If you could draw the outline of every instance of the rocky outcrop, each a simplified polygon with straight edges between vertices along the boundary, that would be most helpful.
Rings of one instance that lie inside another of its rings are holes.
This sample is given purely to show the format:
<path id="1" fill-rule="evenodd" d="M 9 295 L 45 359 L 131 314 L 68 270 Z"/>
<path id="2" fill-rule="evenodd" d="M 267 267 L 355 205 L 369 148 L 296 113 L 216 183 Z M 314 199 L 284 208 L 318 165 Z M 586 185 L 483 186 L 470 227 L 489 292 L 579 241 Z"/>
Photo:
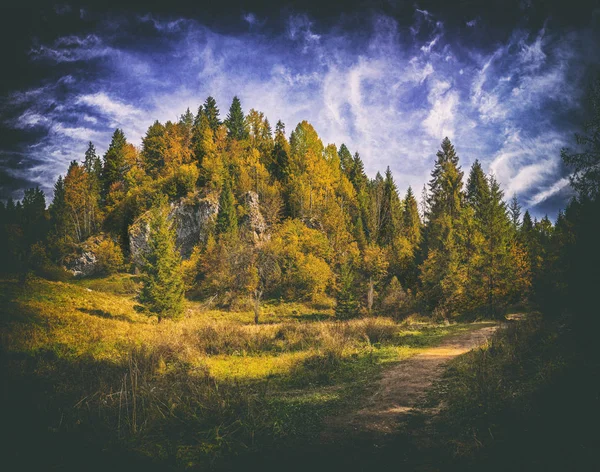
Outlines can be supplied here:
<path id="1" fill-rule="evenodd" d="M 79 256 L 67 260 L 64 267 L 76 277 L 81 277 L 90 276 L 98 273 L 98 267 L 96 255 L 91 251 L 87 250 L 83 250 Z"/>
<path id="2" fill-rule="evenodd" d="M 266 234 L 267 226 L 264 218 L 260 210 L 258 193 L 250 191 L 245 194 L 245 208 L 246 214 L 243 220 L 243 224 L 246 224 L 256 240 L 263 239 Z"/>
<path id="3" fill-rule="evenodd" d="M 208 229 L 218 213 L 218 200 L 213 196 L 202 198 L 198 195 L 179 200 L 181 201 L 172 204 L 168 217 L 173 221 L 176 233 L 176 244 L 183 258 L 188 259 L 192 252 L 195 245 L 205 240 L 208 234 Z M 141 256 L 148 246 L 149 222 L 149 211 L 139 217 L 129 228 L 129 242 L 132 259 L 135 265 L 139 266 L 142 262 Z"/>

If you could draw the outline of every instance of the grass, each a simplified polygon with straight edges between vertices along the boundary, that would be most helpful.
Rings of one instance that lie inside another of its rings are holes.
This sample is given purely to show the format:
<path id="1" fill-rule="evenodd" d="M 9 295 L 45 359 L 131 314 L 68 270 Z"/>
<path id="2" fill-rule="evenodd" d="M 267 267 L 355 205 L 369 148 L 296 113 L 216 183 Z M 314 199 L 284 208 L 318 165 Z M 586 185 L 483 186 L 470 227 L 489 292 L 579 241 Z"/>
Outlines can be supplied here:
<path id="1" fill-rule="evenodd" d="M 181 468 L 218 463 L 221 458 L 276 445 L 313 439 L 319 435 L 321 421 L 327 416 L 353 407 L 372 386 L 384 365 L 412 356 L 453 333 L 474 328 L 470 325 L 432 325 L 416 318 L 400 323 L 388 318 L 368 318 L 339 322 L 334 320 L 331 306 L 276 303 L 265 304 L 260 325 L 253 325 L 253 312 L 222 312 L 197 302 L 188 302 L 183 320 L 158 322 L 134 311 L 137 278 L 120 275 L 102 279 L 83 279 L 67 283 L 31 278 L 23 285 L 11 280 L 0 281 L 2 367 L 12 388 L 4 390 L 7 423 L 15 432 L 9 449 L 13 455 L 36 461 L 25 453 L 33 436 L 45 444 L 74 435 L 108 451 L 122 450 Z"/>

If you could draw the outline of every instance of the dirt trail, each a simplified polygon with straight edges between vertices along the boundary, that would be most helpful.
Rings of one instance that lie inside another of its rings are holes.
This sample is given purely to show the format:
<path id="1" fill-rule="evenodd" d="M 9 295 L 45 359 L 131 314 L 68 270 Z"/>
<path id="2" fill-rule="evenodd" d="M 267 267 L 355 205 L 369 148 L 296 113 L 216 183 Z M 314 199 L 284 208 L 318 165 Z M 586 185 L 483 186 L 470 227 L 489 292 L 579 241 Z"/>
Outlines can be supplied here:
<path id="1" fill-rule="evenodd" d="M 399 363 L 385 372 L 380 380 L 374 393 L 363 405 L 361 409 L 348 415 L 328 419 L 322 437 L 322 441 L 328 442 L 354 435 L 370 434 L 385 435 L 394 432 L 403 416 L 407 415 L 434 382 L 442 376 L 447 362 L 457 356 L 465 353 L 483 344 L 500 325 L 487 323 L 478 328 L 447 338 L 439 346 L 428 349 Z"/>

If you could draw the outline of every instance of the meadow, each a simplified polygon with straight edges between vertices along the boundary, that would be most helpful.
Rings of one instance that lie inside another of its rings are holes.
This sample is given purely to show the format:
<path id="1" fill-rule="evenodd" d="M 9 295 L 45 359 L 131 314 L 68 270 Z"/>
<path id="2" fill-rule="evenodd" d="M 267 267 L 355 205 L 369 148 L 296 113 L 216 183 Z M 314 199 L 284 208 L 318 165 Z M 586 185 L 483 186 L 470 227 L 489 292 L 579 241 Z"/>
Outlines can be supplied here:
<path id="1" fill-rule="evenodd" d="M 130 275 L 116 275 L 105 278 L 53 282 L 31 276 L 24 281 L 5 279 L 0 282 L 2 368 L 5 375 L 4 404 L 5 428 L 12 433 L 4 446 L 27 469 L 39 464 L 74 462 L 73 439 L 82 443 L 80 450 L 96 449 L 183 468 L 217 465 L 225 458 L 267 448 L 318 441 L 324 418 L 355 408 L 374 386 L 382 369 L 438 343 L 445 337 L 478 326 L 473 324 L 439 324 L 413 316 L 401 321 L 386 317 L 368 317 L 344 321 L 335 320 L 333 306 L 323 299 L 317 304 L 271 302 L 263 306 L 260 325 L 255 325 L 253 311 L 222 312 L 203 303 L 186 301 L 185 316 L 180 321 L 158 320 L 136 311 L 137 278 Z M 29 455 L 31 448 L 46 452 L 41 455 Z M 62 444 L 70 444 L 69 451 L 60 449 Z"/>

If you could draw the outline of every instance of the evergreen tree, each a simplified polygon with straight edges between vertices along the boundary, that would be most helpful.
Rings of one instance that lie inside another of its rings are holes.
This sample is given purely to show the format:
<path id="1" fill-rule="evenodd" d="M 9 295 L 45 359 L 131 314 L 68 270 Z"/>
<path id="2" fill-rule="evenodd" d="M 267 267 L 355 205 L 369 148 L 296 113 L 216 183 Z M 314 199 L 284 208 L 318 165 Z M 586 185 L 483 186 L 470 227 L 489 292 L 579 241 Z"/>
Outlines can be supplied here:
<path id="1" fill-rule="evenodd" d="M 467 204 L 473 208 L 475 212 L 476 218 L 483 219 L 483 209 L 488 202 L 490 190 L 488 181 L 478 160 L 476 160 L 473 164 L 471 168 L 466 187 L 466 194 L 465 199 Z"/>
<path id="2" fill-rule="evenodd" d="M 238 223 L 235 205 L 235 199 L 228 179 L 226 180 L 220 195 L 219 202 L 219 209 L 216 224 L 218 235 L 232 235 L 237 234 Z"/>
<path id="3" fill-rule="evenodd" d="M 219 110 L 215 100 L 212 96 L 208 96 L 203 106 L 202 113 L 203 116 L 206 116 L 209 125 L 214 134 L 217 130 L 221 124 L 219 116 Z"/>
<path id="4" fill-rule="evenodd" d="M 352 172 L 354 161 L 352 155 L 344 143 L 339 147 L 338 153 L 340 160 L 341 168 L 345 175 L 349 178 Z"/>
<path id="5" fill-rule="evenodd" d="M 429 203 L 428 201 L 429 212 L 428 219 L 431 221 L 441 214 L 448 214 L 452 219 L 457 217 L 460 210 L 462 199 L 462 184 L 463 173 L 458 165 L 459 159 L 452 144 L 447 137 L 442 141 L 441 150 L 437 152 L 437 160 L 431 174 L 432 178 L 429 183 Z"/>
<path id="6" fill-rule="evenodd" d="M 347 263 L 342 266 L 339 278 L 339 286 L 336 297 L 336 301 L 335 314 L 338 319 L 344 320 L 354 318 L 359 315 L 359 304 L 354 293 L 354 274 L 350 265 Z"/>
<path id="7" fill-rule="evenodd" d="M 239 140 L 247 139 L 249 135 L 246 122 L 239 98 L 235 95 L 234 97 L 225 122 L 228 129 L 228 138 Z"/>
<path id="8" fill-rule="evenodd" d="M 520 207 L 516 193 L 512 198 L 508 208 L 510 216 L 512 227 L 515 234 L 518 232 L 520 225 L 521 205 Z"/>
<path id="9" fill-rule="evenodd" d="M 276 123 L 274 145 L 272 155 L 271 163 L 269 167 L 269 171 L 277 180 L 284 180 L 289 174 L 289 161 L 290 147 L 285 135 L 285 124 L 280 120 Z"/>
<path id="10" fill-rule="evenodd" d="M 490 195 L 485 210 L 485 217 L 483 231 L 485 240 L 484 255 L 484 283 L 486 288 L 487 314 L 495 318 L 501 314 L 502 303 L 508 293 L 508 281 L 506 276 L 510 262 L 509 256 L 510 228 L 510 221 L 505 203 L 503 199 L 503 193 L 493 175 L 490 179 Z"/>
<path id="11" fill-rule="evenodd" d="M 142 287 L 139 299 L 149 313 L 157 315 L 160 322 L 163 318 L 176 319 L 183 314 L 184 288 L 181 271 L 181 257 L 175 245 L 175 232 L 167 216 L 167 209 L 165 205 L 156 205 L 151 211 L 151 217 L 149 223 L 148 248 L 144 255 L 141 270 Z"/>
<path id="12" fill-rule="evenodd" d="M 167 146 L 165 132 L 166 134 L 165 126 L 163 125 L 157 120 L 149 127 L 145 136 L 142 140 L 142 155 L 147 172 L 152 175 L 158 176 L 165 163 L 164 158 L 167 150 Z"/>
<path id="13" fill-rule="evenodd" d="M 421 237 L 421 222 L 418 210 L 418 204 L 410 186 L 409 186 L 403 203 L 402 224 L 402 233 L 411 244 L 415 247 L 420 243 Z"/>
<path id="14" fill-rule="evenodd" d="M 398 192 L 390 169 L 388 165 L 385 175 L 383 189 L 383 196 L 381 222 L 381 226 L 379 234 L 379 244 L 383 246 L 388 246 L 392 244 L 400 230 L 401 220 L 401 203 L 398 196 Z"/>
<path id="15" fill-rule="evenodd" d="M 104 157 L 104 161 L 102 173 L 102 188 L 105 197 L 107 195 L 112 185 L 117 182 L 123 181 L 126 170 L 125 147 L 127 143 L 124 133 L 121 129 L 116 129 L 113 135 L 108 149 Z"/>

